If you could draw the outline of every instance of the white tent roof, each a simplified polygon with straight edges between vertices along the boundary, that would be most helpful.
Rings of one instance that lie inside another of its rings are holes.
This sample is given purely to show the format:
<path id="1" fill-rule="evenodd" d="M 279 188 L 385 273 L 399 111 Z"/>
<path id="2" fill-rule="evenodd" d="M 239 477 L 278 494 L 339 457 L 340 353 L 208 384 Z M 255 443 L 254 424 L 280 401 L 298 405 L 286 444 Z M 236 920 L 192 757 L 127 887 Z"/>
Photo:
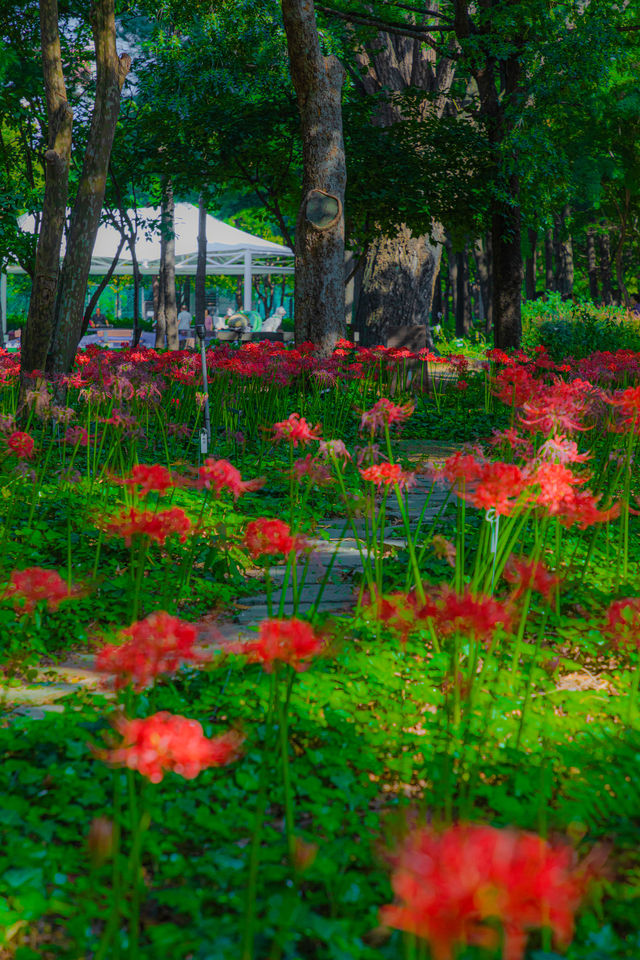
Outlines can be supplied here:
<path id="1" fill-rule="evenodd" d="M 207 273 L 222 275 L 246 275 L 247 269 L 253 274 L 294 274 L 293 253 L 288 247 L 250 234 L 215 218 L 207 214 Z M 176 203 L 175 209 L 176 274 L 195 275 L 197 261 L 198 207 L 187 203 Z M 138 230 L 136 253 L 141 273 L 154 275 L 158 271 L 160 255 L 160 208 L 147 207 L 137 209 Z M 109 223 L 102 223 L 98 230 L 92 258 L 91 275 L 105 274 L 112 262 L 120 242 L 120 232 Z M 131 274 L 133 269 L 129 248 L 125 246 L 121 252 L 114 274 Z M 34 215 L 25 215 L 18 220 L 22 230 L 32 234 L 36 228 Z M 135 223 L 136 211 L 130 210 L 127 215 Z M 17 267 L 9 267 L 8 272 L 23 272 Z M 63 238 L 61 257 L 65 251 L 65 242 Z"/>

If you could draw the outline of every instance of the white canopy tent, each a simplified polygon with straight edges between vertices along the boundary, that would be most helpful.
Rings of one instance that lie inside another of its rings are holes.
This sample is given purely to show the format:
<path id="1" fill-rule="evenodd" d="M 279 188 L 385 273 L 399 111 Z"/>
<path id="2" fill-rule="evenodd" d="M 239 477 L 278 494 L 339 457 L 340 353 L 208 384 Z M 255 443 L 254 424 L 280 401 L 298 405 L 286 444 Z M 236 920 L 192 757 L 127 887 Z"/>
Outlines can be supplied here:
<path id="1" fill-rule="evenodd" d="M 294 255 L 289 247 L 249 234 L 207 214 L 207 238 L 206 271 L 207 275 L 236 276 L 241 275 L 244 279 L 243 308 L 249 310 L 252 305 L 252 279 L 254 275 L 294 275 Z M 140 271 L 144 275 L 157 275 L 160 263 L 160 209 L 149 207 L 127 212 L 132 223 L 139 222 L 135 249 Z M 175 262 L 177 275 L 195 275 L 197 265 L 198 207 L 187 203 L 176 203 L 175 208 Z M 104 223 L 99 227 L 93 251 L 90 274 L 104 276 L 110 267 L 117 252 L 121 237 L 120 233 L 111 223 Z M 2 313 L 3 334 L 6 334 L 7 298 L 7 273 L 25 273 L 20 266 L 10 265 L 0 276 L 0 305 Z M 124 246 L 113 273 L 117 275 L 132 275 L 133 264 L 129 248 Z M 19 225 L 24 232 L 31 233 L 35 232 L 35 216 L 26 215 L 20 218 Z M 63 238 L 61 259 L 65 251 L 65 242 Z"/>

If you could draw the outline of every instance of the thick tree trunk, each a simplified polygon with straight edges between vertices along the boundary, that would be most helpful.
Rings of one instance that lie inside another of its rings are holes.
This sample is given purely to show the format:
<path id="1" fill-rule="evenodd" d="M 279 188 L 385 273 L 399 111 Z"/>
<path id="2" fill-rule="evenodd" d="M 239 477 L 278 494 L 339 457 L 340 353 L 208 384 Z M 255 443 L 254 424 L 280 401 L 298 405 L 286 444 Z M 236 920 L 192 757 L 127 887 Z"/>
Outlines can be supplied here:
<path id="1" fill-rule="evenodd" d="M 162 205 L 161 224 L 164 240 L 164 258 L 162 267 L 164 319 L 167 344 L 168 350 L 178 350 L 179 346 L 175 273 L 175 206 L 172 179 L 168 177 L 164 180 Z"/>
<path id="2" fill-rule="evenodd" d="M 587 268 L 589 283 L 590 298 L 594 304 L 598 303 L 599 297 L 599 291 L 596 248 L 595 235 L 593 227 L 589 226 L 587 230 L 586 241 L 586 254 Z"/>
<path id="3" fill-rule="evenodd" d="M 198 254 L 195 284 L 195 318 L 196 324 L 204 324 L 206 289 L 206 264 L 207 242 L 207 212 L 204 197 L 201 193 L 199 199 Z"/>
<path id="4" fill-rule="evenodd" d="M 598 241 L 600 265 L 600 278 L 602 293 L 602 302 L 606 307 L 613 303 L 611 268 L 611 257 L 610 240 L 608 232 L 604 232 L 598 237 Z"/>
<path id="5" fill-rule="evenodd" d="M 545 291 L 552 292 L 556 291 L 554 264 L 554 231 L 550 228 L 545 231 Z"/>
<path id="6" fill-rule="evenodd" d="M 36 253 L 30 302 L 21 354 L 21 375 L 44 369 L 55 321 L 55 309 L 60 267 L 60 250 L 66 214 L 72 134 L 73 114 L 68 104 L 62 66 L 59 32 L 57 0 L 40 0 L 40 25 L 43 69 L 47 108 L 48 148 L 45 154 L 45 186 L 42 216 Z"/>
<path id="7" fill-rule="evenodd" d="M 427 327 L 427 338 L 430 342 L 429 318 L 435 281 L 439 270 L 442 245 L 431 243 L 426 236 L 414 237 L 406 226 L 401 226 L 395 236 L 381 236 L 372 242 L 367 255 L 358 305 L 357 324 L 365 344 L 371 345 L 383 343 L 390 327 L 402 325 L 420 325 Z"/>
<path id="8" fill-rule="evenodd" d="M 491 247 L 491 238 L 490 233 L 486 239 L 479 237 L 474 246 L 474 255 L 479 284 L 483 305 L 485 324 L 485 332 L 488 338 L 493 330 L 493 309 L 492 286 Z"/>
<path id="9" fill-rule="evenodd" d="M 537 265 L 537 231 L 533 228 L 528 228 L 528 234 L 529 252 L 526 259 L 525 272 L 525 294 L 527 301 L 535 300 L 537 295 L 536 283 Z"/>
<path id="10" fill-rule="evenodd" d="M 519 206 L 511 206 L 505 201 L 497 201 L 492 218 L 492 258 L 493 264 L 492 279 L 494 334 L 495 346 L 502 349 L 519 348 L 521 340 L 522 259 L 521 246 L 521 218 Z M 513 175 L 510 179 L 510 194 L 517 197 L 518 191 L 517 178 Z"/>
<path id="11" fill-rule="evenodd" d="M 72 212 L 65 258 L 61 273 L 57 300 L 53 338 L 47 359 L 47 371 L 51 373 L 65 373 L 71 368 L 81 334 L 86 287 L 94 244 L 102 209 L 109 160 L 119 112 L 121 90 L 132 61 L 127 53 L 118 58 L 116 46 L 114 0 L 94 0 L 90 13 L 96 54 L 96 96 L 80 180 Z"/>
<path id="12" fill-rule="evenodd" d="M 447 258 L 449 287 L 448 292 L 450 296 L 450 313 L 455 324 L 458 311 L 457 305 L 458 301 L 458 261 L 451 240 L 447 237 L 445 244 Z M 449 301 L 447 304 L 447 318 L 449 318 Z"/>
<path id="13" fill-rule="evenodd" d="M 322 354 L 331 353 L 337 339 L 345 334 L 344 305 L 344 198 L 346 182 L 346 168 L 342 126 L 342 109 L 341 100 L 345 71 L 335 56 L 324 57 L 321 53 L 313 0 L 282 0 L 282 11 L 287 40 L 291 75 L 297 98 L 301 122 L 303 157 L 302 201 L 297 222 L 295 245 L 295 336 L 297 342 L 311 340 Z"/>
<path id="14" fill-rule="evenodd" d="M 442 277 L 442 258 L 441 258 L 434 285 L 431 314 L 431 319 L 432 325 L 441 325 L 443 317 L 443 300 Z"/>

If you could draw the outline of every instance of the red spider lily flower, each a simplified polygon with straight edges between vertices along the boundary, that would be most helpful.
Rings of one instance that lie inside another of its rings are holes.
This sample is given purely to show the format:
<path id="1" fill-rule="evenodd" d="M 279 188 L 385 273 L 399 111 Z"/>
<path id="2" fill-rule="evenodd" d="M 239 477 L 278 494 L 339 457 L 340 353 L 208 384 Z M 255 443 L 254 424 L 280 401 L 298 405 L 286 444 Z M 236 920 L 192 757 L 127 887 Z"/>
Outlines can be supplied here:
<path id="1" fill-rule="evenodd" d="M 15 610 L 21 610 L 29 615 L 33 613 L 38 603 L 44 601 L 50 611 L 56 611 L 62 601 L 80 597 L 84 593 L 83 589 L 76 586 L 70 588 L 66 580 L 62 579 L 56 571 L 40 567 L 31 567 L 20 570 L 15 570 L 11 573 L 9 581 L 3 594 L 3 598 L 12 598 Z"/>
<path id="2" fill-rule="evenodd" d="M 295 447 L 299 444 L 304 445 L 312 441 L 321 439 L 321 428 L 319 424 L 312 428 L 304 418 L 297 413 L 293 413 L 285 420 L 274 424 L 272 428 L 274 442 L 285 440 L 290 443 Z"/>
<path id="3" fill-rule="evenodd" d="M 458 380 L 455 385 L 455 389 L 462 392 L 466 391 L 468 388 L 468 384 L 467 382 L 463 380 Z"/>
<path id="4" fill-rule="evenodd" d="M 219 460 L 207 459 L 199 470 L 199 484 L 207 489 L 212 489 L 218 497 L 224 490 L 228 490 L 236 500 L 245 493 L 259 490 L 266 482 L 266 478 L 258 478 L 248 481 L 243 481 L 240 472 L 229 462 L 225 460 Z"/>
<path id="5" fill-rule="evenodd" d="M 560 463 L 542 462 L 537 465 L 529 481 L 532 485 L 538 488 L 538 492 L 534 496 L 535 503 L 544 508 L 551 516 L 561 512 L 564 499 L 572 497 L 575 486 L 586 481 L 575 476 L 568 467 Z"/>
<path id="6" fill-rule="evenodd" d="M 423 605 L 418 599 L 414 590 L 408 593 L 399 592 L 387 595 L 379 595 L 375 593 L 370 597 L 366 595 L 363 599 L 362 613 L 365 618 L 381 622 L 399 638 L 402 643 L 406 644 L 409 636 L 427 627 L 429 619 L 437 617 L 438 609 L 434 602 L 428 599 Z"/>
<path id="7" fill-rule="evenodd" d="M 192 524 L 189 518 L 181 508 L 174 507 L 169 509 L 155 512 L 133 508 L 121 510 L 112 520 L 106 523 L 104 528 L 107 533 L 113 536 L 121 536 L 128 547 L 131 543 L 132 536 L 145 536 L 160 545 L 164 545 L 168 537 L 174 534 L 178 535 L 181 542 L 185 542 L 192 528 Z"/>
<path id="8" fill-rule="evenodd" d="M 214 767 L 226 766 L 237 759 L 243 739 L 236 731 L 230 731 L 211 739 L 205 737 L 201 724 L 194 720 L 164 712 L 160 712 L 144 719 L 118 718 L 113 725 L 123 738 L 122 745 L 113 749 L 100 751 L 98 755 L 111 766 L 132 768 L 154 783 L 160 783 L 166 772 L 173 772 L 187 779 L 194 779 L 202 770 Z"/>
<path id="9" fill-rule="evenodd" d="M 500 348 L 490 348 L 485 351 L 485 354 L 490 361 L 507 365 L 514 365 L 514 360 Z"/>
<path id="10" fill-rule="evenodd" d="M 549 438 L 538 450 L 538 456 L 540 460 L 545 460 L 559 463 L 565 465 L 569 463 L 582 463 L 591 459 L 591 455 L 587 454 L 580 454 L 576 443 L 561 435 L 557 435 Z"/>
<path id="11" fill-rule="evenodd" d="M 319 444 L 319 455 L 326 460 L 331 460 L 333 459 L 342 460 L 343 467 L 352 458 L 342 440 L 335 439 L 326 441 L 321 440 Z"/>
<path id="12" fill-rule="evenodd" d="M 520 407 L 528 400 L 535 396 L 539 389 L 539 385 L 526 368 L 519 366 L 509 366 L 500 371 L 495 377 L 494 386 L 494 393 L 501 402 L 508 406 Z"/>
<path id="13" fill-rule="evenodd" d="M 7 439 L 7 446 L 11 452 L 21 459 L 25 459 L 29 458 L 33 455 L 35 443 L 33 439 L 28 433 L 20 431 L 14 431 Z"/>
<path id="14" fill-rule="evenodd" d="M 472 482 L 480 478 L 483 465 L 474 455 L 469 453 L 457 452 L 446 459 L 440 467 L 433 468 L 429 473 L 435 481 L 445 481 L 451 484 L 462 484 Z"/>
<path id="15" fill-rule="evenodd" d="M 70 426 L 66 431 L 64 437 L 64 443 L 70 446 L 87 447 L 89 442 L 87 430 L 84 428 L 77 426 Z"/>
<path id="16" fill-rule="evenodd" d="M 198 633 L 193 625 L 161 611 L 152 614 L 123 631 L 124 643 L 106 645 L 96 656 L 95 668 L 99 672 L 115 675 L 115 688 L 119 689 L 132 683 L 138 691 L 147 686 L 159 675 L 174 673 L 182 663 L 201 663 L 205 657 L 194 649 Z"/>
<path id="17" fill-rule="evenodd" d="M 162 465 L 136 464 L 132 469 L 130 476 L 123 478 L 123 484 L 129 488 L 140 487 L 139 493 L 142 497 L 152 491 L 156 491 L 162 494 L 175 486 L 170 471 Z"/>
<path id="18" fill-rule="evenodd" d="M 489 641 L 499 626 L 509 631 L 511 624 L 511 613 L 507 605 L 491 597 L 480 594 L 472 595 L 467 588 L 461 596 L 446 585 L 441 588 L 437 606 L 436 621 L 439 632 L 445 636 L 460 633 L 473 636 L 482 641 Z"/>
<path id="19" fill-rule="evenodd" d="M 268 672 L 272 672 L 274 663 L 286 663 L 299 672 L 309 667 L 308 661 L 320 654 L 324 648 L 323 642 L 314 632 L 310 624 L 297 618 L 287 620 L 275 619 L 264 620 L 260 625 L 258 639 L 244 644 L 243 651 L 252 661 L 262 663 Z"/>
<path id="20" fill-rule="evenodd" d="M 399 464 L 386 463 L 383 463 L 360 469 L 360 474 L 364 480 L 371 482 L 377 486 L 389 486 L 397 484 L 398 489 L 409 488 L 415 484 L 415 473 L 404 471 Z"/>
<path id="21" fill-rule="evenodd" d="M 506 564 L 503 575 L 506 581 L 517 586 L 511 596 L 513 600 L 517 599 L 529 590 L 538 592 L 549 602 L 552 593 L 557 586 L 561 582 L 561 578 L 550 572 L 540 560 L 521 558 L 511 556 Z"/>
<path id="22" fill-rule="evenodd" d="M 609 606 L 603 631 L 614 643 L 626 650 L 635 649 L 640 651 L 640 597 L 633 597 L 615 601 Z"/>
<path id="23" fill-rule="evenodd" d="M 305 458 L 299 459 L 293 463 L 293 475 L 296 480 L 301 481 L 303 477 L 307 477 L 310 483 L 314 483 L 319 486 L 323 486 L 332 482 L 333 478 L 331 472 L 325 463 L 309 454 Z"/>
<path id="24" fill-rule="evenodd" d="M 464 498 L 477 508 L 487 510 L 493 508 L 498 515 L 510 515 L 515 507 L 522 504 L 523 494 L 528 487 L 530 483 L 521 469 L 516 465 L 497 461 L 485 463 L 480 468 L 477 474 L 477 479 L 470 483 L 468 489 L 463 492 Z"/>
<path id="25" fill-rule="evenodd" d="M 377 430 L 383 430 L 385 425 L 401 424 L 410 418 L 416 406 L 410 401 L 401 405 L 395 404 L 387 398 L 381 398 L 371 409 L 362 413 L 361 418 L 361 431 L 370 430 L 372 434 Z"/>
<path id="26" fill-rule="evenodd" d="M 624 419 L 624 424 L 635 427 L 640 416 L 640 387 L 630 387 L 612 396 L 603 395 L 603 398 L 611 405 L 618 408 Z"/>
<path id="27" fill-rule="evenodd" d="M 567 945 L 573 937 L 574 917 L 586 890 L 588 876 L 585 870 L 575 865 L 571 848 L 552 844 L 533 834 L 472 824 L 458 824 L 439 832 L 430 827 L 415 830 L 405 840 L 399 852 L 392 856 L 392 883 L 397 902 L 382 908 L 381 919 L 384 924 L 416 935 L 429 943 L 433 960 L 453 960 L 461 946 L 473 944 L 494 950 L 500 941 L 497 930 L 487 922 L 500 921 L 503 931 L 503 960 L 523 960 L 529 930 L 549 926 L 561 945 Z"/>
<path id="28" fill-rule="evenodd" d="M 279 520 L 262 517 L 248 524 L 245 532 L 244 541 L 245 545 L 253 557 L 257 558 L 263 555 L 289 554 L 293 551 L 297 552 L 305 549 L 310 545 L 304 537 L 292 534 L 289 524 Z"/>
<path id="29" fill-rule="evenodd" d="M 599 499 L 588 491 L 580 491 L 572 490 L 570 495 L 565 496 L 560 503 L 556 512 L 559 522 L 567 528 L 575 524 L 582 530 L 597 523 L 609 522 L 619 516 L 621 508 L 620 503 L 614 504 L 607 508 L 601 509 L 598 505 Z"/>

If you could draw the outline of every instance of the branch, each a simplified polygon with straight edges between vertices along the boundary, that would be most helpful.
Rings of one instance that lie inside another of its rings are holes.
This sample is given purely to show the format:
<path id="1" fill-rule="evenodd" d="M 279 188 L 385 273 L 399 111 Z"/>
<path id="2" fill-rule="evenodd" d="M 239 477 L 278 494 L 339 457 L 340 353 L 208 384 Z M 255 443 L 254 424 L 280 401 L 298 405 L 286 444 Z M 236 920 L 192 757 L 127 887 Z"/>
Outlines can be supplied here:
<path id="1" fill-rule="evenodd" d="M 395 0 L 379 0 L 384 4 L 397 9 L 401 9 L 426 16 L 436 17 L 444 22 L 442 23 L 452 23 L 451 19 L 443 15 L 440 11 L 436 10 L 422 8 L 409 4 L 398 2 Z"/>
<path id="2" fill-rule="evenodd" d="M 455 27 L 447 25 L 433 25 L 417 26 L 410 24 L 403 25 L 392 23 L 376 17 L 344 12 L 317 3 L 316 8 L 329 16 L 333 16 L 346 22 L 373 27 L 379 31 L 391 35 L 405 37 L 414 40 L 420 40 L 434 47 L 434 42 L 430 34 L 434 32 L 453 32 Z"/>

